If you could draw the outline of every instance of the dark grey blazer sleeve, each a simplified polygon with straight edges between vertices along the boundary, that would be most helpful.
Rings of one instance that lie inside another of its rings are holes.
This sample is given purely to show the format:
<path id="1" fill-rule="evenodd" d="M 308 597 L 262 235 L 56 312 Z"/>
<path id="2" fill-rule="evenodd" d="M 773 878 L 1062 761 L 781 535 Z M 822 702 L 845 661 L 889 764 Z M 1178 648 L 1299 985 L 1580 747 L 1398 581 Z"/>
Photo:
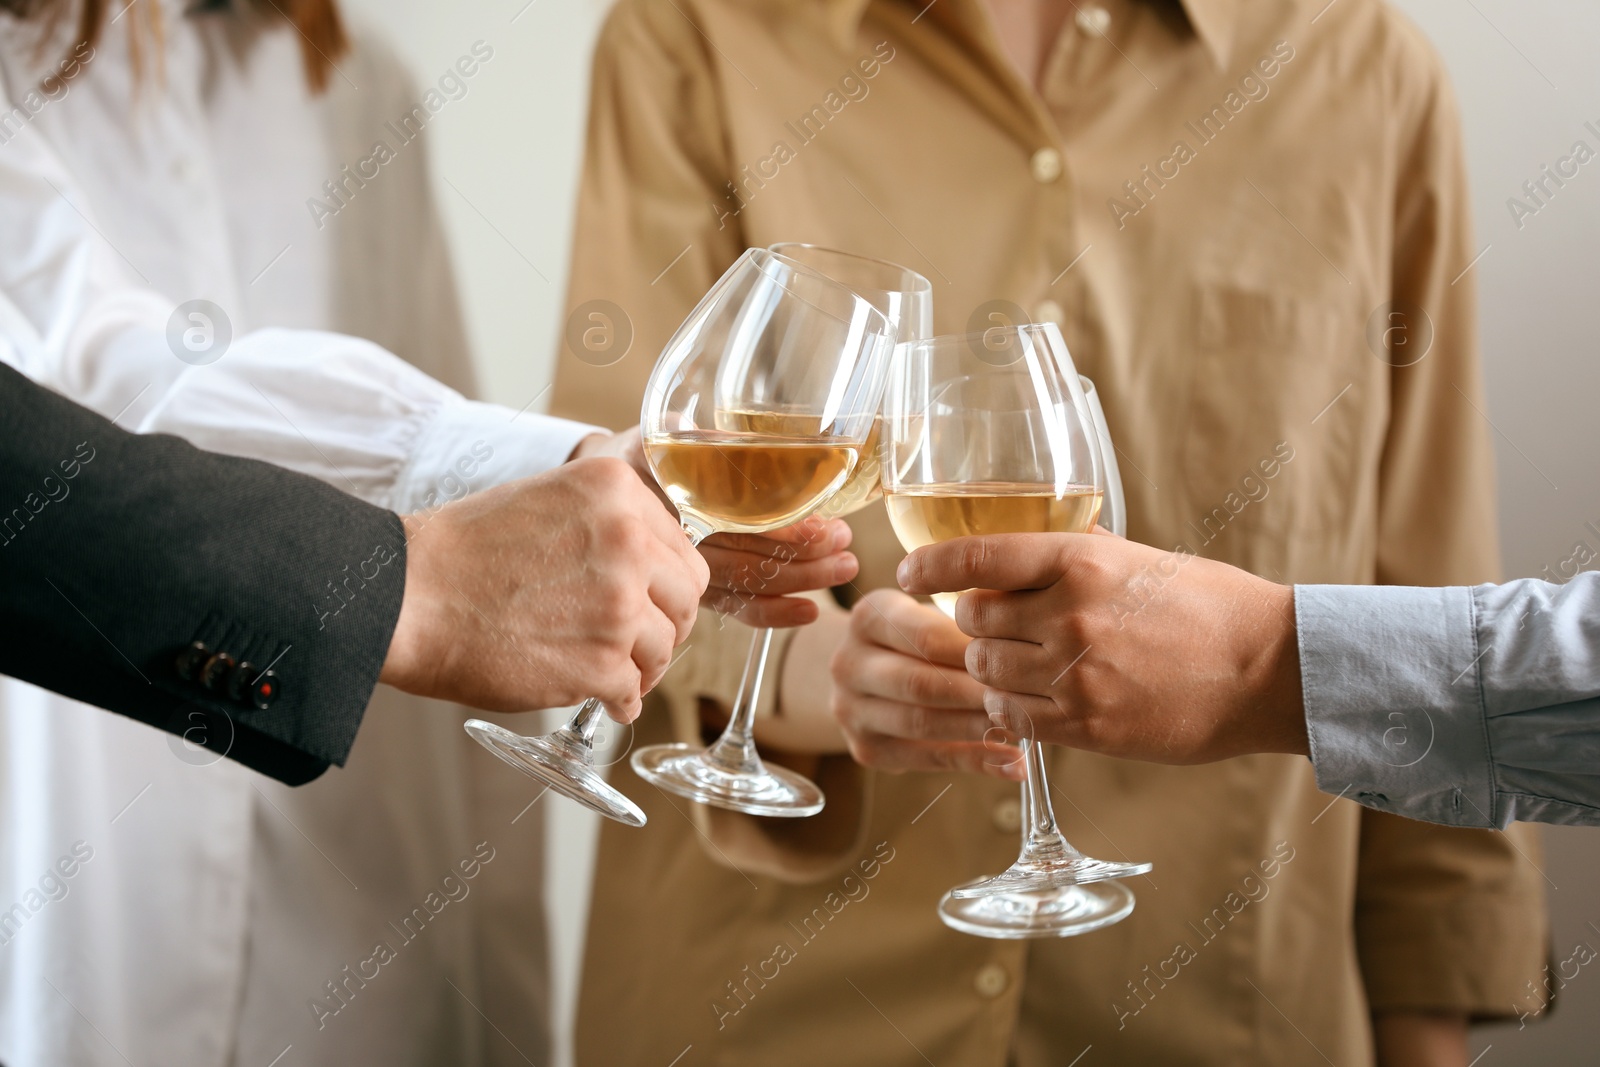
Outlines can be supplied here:
<path id="1" fill-rule="evenodd" d="M 406 546 L 400 518 L 308 477 L 262 463 L 203 452 L 174 437 L 125 433 L 104 419 L 0 365 L 0 672 L 154 725 L 292 785 L 310 781 L 331 763 L 343 765 L 386 656 L 404 592 Z"/>

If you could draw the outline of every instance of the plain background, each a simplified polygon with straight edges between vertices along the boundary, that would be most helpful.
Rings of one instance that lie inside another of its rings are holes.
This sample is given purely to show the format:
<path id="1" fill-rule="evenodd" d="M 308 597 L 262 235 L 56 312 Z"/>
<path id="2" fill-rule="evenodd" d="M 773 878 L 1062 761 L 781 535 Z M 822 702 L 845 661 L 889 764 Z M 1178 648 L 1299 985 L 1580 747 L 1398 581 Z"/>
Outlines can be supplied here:
<path id="1" fill-rule="evenodd" d="M 1497 446 L 1500 519 L 1507 576 L 1531 576 L 1570 557 L 1577 541 L 1599 552 L 1600 488 L 1600 291 L 1600 158 L 1586 166 L 1518 228 L 1506 201 L 1581 138 L 1600 151 L 1600 137 L 1583 127 L 1590 120 L 1600 129 L 1600 71 L 1592 52 L 1600 33 L 1600 5 L 1540 0 L 1396 0 L 1436 43 L 1452 72 L 1465 122 L 1481 259 L 1474 268 L 1480 293 L 1490 418 Z M 468 97 L 445 108 L 427 133 L 486 399 L 540 409 L 559 333 L 573 200 L 583 129 L 589 56 L 606 4 L 598 0 L 345 0 L 349 10 L 383 22 L 421 83 L 433 82 L 478 39 L 495 48 L 495 58 L 470 82 Z M 1600 1017 L 1600 966 L 1588 966 L 1571 979 L 1552 1018 L 1519 1031 L 1517 1023 L 1480 1029 L 1475 1036 L 1475 1066 L 1594 1064 Z M 545 805 L 551 821 L 551 908 L 558 1028 L 571 1009 L 596 820 L 559 801 Z M 1600 949 L 1600 830 L 1550 828 L 1542 863 L 1554 914 L 1553 960 L 1568 960 L 1579 943 Z"/>

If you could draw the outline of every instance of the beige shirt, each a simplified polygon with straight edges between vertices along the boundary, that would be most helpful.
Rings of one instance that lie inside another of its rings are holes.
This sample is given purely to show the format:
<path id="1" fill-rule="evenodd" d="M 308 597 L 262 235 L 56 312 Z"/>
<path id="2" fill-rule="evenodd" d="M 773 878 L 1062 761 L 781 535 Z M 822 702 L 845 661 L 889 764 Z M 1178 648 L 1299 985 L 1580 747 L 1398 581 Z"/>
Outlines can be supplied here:
<path id="1" fill-rule="evenodd" d="M 991 325 L 993 315 L 1059 321 L 1079 368 L 1097 381 L 1120 454 L 1133 539 L 1190 549 L 1284 582 L 1463 584 L 1497 576 L 1492 478 L 1479 375 L 1468 215 L 1456 111 L 1439 62 L 1419 33 L 1377 0 L 1320 3 L 1122 0 L 1081 6 L 1052 46 L 1037 93 L 1008 61 L 978 0 L 621 0 L 599 40 L 569 303 L 585 317 L 607 300 L 631 320 L 632 348 L 568 346 L 557 374 L 556 412 L 601 423 L 630 424 L 655 353 L 704 290 L 744 247 L 805 240 L 899 261 L 929 276 L 940 333 Z M 1071 839 L 1091 855 L 1153 860 L 1131 918 L 1102 932 L 1057 942 L 995 942 L 946 931 L 933 910 L 946 887 L 1002 868 L 1017 852 L 1016 787 L 968 777 L 871 775 L 832 759 L 819 772 L 831 806 L 815 820 L 753 820 L 668 799 L 618 767 L 614 778 L 651 816 L 643 832 L 607 826 L 602 836 L 577 1044 L 584 1063 L 898 1063 L 1066 1065 L 1092 1044 L 1092 1063 L 1370 1063 L 1369 1008 L 1513 1014 L 1540 973 L 1547 931 L 1534 834 L 1458 831 L 1404 822 L 1318 793 L 1305 759 L 1262 756 L 1197 768 L 1161 768 L 1055 751 L 1055 807 Z M 706 618 L 638 729 L 636 744 L 697 733 L 696 701 L 733 692 L 749 632 Z M 879 510 L 853 519 L 862 574 L 848 594 L 891 583 L 900 552 Z"/>

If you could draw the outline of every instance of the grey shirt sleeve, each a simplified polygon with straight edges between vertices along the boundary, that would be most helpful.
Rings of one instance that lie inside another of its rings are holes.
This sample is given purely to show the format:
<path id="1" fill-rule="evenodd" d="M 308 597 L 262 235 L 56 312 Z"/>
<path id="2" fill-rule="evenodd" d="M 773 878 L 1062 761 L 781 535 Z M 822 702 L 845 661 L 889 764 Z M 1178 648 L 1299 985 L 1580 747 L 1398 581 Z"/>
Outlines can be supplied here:
<path id="1" fill-rule="evenodd" d="M 1304 698 L 1313 763 L 1321 790 L 1415 819 L 1464 826 L 1504 826 L 1513 821 L 1600 825 L 1600 573 L 1586 572 L 1561 585 L 1531 579 L 1471 588 L 1297 586 L 1295 597 Z"/>

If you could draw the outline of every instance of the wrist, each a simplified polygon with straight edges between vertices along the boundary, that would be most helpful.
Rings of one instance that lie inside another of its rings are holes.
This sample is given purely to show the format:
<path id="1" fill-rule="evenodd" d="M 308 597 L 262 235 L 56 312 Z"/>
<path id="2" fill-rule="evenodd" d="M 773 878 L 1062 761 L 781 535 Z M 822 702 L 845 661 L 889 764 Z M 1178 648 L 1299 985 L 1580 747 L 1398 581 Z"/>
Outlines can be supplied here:
<path id="1" fill-rule="evenodd" d="M 406 542 L 406 561 L 402 602 L 379 678 L 385 684 L 413 693 L 426 691 L 430 666 L 436 660 L 430 646 L 429 634 L 437 633 L 442 604 L 438 593 L 438 580 L 429 545 L 439 537 L 438 530 L 424 538 L 423 529 L 432 514 L 425 513 L 401 516 Z"/>
<path id="2" fill-rule="evenodd" d="M 1309 756 L 1309 743 L 1304 708 L 1293 587 L 1264 582 L 1266 605 L 1259 613 L 1250 641 L 1260 650 L 1251 671 L 1251 682 L 1245 689 L 1250 706 L 1245 717 L 1254 735 L 1245 751 L 1268 751 Z"/>
<path id="3" fill-rule="evenodd" d="M 607 454 L 607 447 L 614 435 L 607 432 L 597 431 L 581 438 L 574 446 L 566 461 L 567 462 L 592 456 Z"/>

